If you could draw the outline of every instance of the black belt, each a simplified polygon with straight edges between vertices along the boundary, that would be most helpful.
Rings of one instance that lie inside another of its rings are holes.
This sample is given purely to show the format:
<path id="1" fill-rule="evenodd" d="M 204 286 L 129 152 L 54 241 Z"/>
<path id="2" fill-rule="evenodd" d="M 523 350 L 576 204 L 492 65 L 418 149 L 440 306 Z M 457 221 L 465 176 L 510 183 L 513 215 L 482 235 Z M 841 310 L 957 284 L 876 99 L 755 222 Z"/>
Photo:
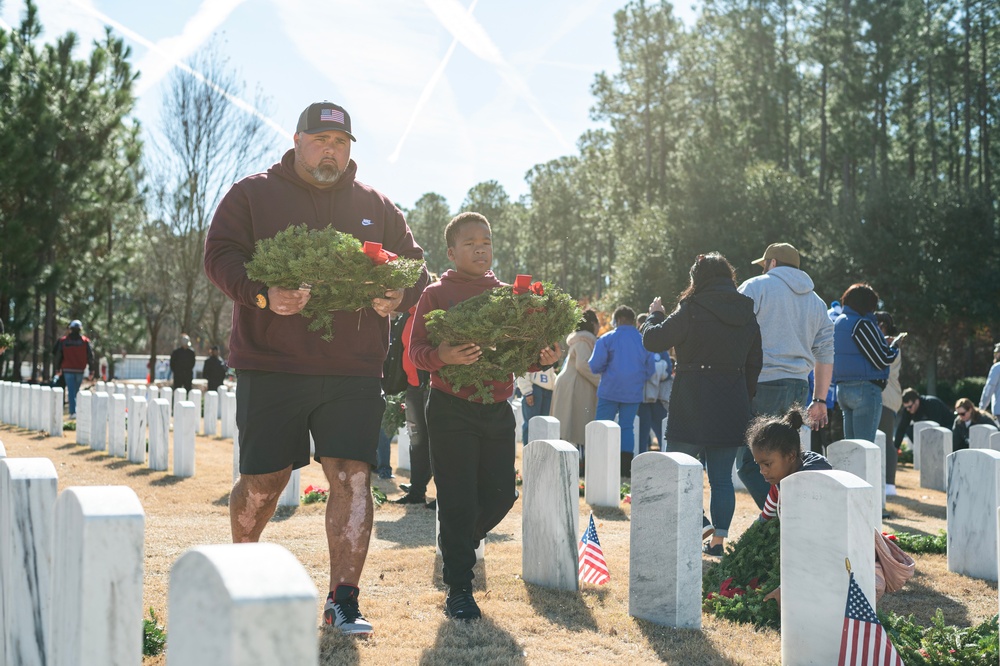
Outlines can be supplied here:
<path id="1" fill-rule="evenodd" d="M 743 366 L 729 364 L 701 363 L 679 363 L 675 365 L 678 371 L 689 372 L 708 372 L 719 373 L 742 374 L 744 370 Z"/>
<path id="2" fill-rule="evenodd" d="M 869 380 L 869 381 L 882 389 L 884 389 L 887 385 L 887 380 L 885 379 L 872 379 L 874 380 Z"/>

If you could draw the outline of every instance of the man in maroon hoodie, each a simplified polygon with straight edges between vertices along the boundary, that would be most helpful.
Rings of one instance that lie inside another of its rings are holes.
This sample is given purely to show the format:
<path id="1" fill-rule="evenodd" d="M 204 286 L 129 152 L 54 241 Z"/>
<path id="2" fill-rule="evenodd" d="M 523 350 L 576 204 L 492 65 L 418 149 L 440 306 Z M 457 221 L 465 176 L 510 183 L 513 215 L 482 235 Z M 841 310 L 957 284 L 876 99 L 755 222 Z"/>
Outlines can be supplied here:
<path id="1" fill-rule="evenodd" d="M 490 269 L 492 260 L 491 228 L 486 218 L 478 213 L 467 212 L 452 218 L 445 230 L 448 258 L 456 265 L 421 294 L 414 317 L 409 353 L 416 367 L 431 372 L 431 388 L 426 411 L 433 473 L 436 486 L 440 524 L 439 542 L 443 561 L 443 581 L 449 588 L 446 600 L 446 614 L 454 619 L 471 620 L 481 618 L 481 613 L 472 593 L 473 570 L 478 542 L 504 518 L 518 497 L 515 487 L 515 419 L 508 399 L 513 394 L 514 379 L 512 375 L 502 382 L 492 382 L 492 405 L 473 401 L 474 386 L 456 391 L 440 377 L 439 370 L 446 365 L 468 365 L 476 362 L 482 354 L 479 346 L 473 343 L 431 345 L 427 335 L 425 316 L 436 308 L 446 310 L 467 299 L 498 286 L 503 286 Z M 555 349 L 546 348 L 539 353 L 539 366 L 552 367 L 559 359 L 558 344 Z"/>
<path id="2" fill-rule="evenodd" d="M 384 405 L 380 381 L 388 344 L 390 312 L 414 306 L 427 280 L 426 270 L 414 288 L 388 291 L 363 310 L 333 312 L 334 340 L 326 343 L 319 333 L 307 331 L 308 320 L 298 314 L 311 297 L 308 289 L 286 289 L 249 280 L 245 268 L 258 241 L 296 224 L 321 229 L 330 225 L 361 240 L 381 243 L 384 248 L 406 258 L 422 259 L 423 251 L 414 241 L 403 216 L 389 198 L 355 179 L 357 165 L 350 157 L 352 136 L 350 115 L 340 105 L 326 102 L 311 104 L 301 114 L 294 137 L 294 147 L 266 172 L 247 177 L 234 185 L 218 206 L 206 239 L 205 266 L 208 278 L 235 302 L 228 364 L 237 370 L 237 416 L 241 475 L 229 496 L 233 542 L 257 542 L 293 469 L 310 464 L 310 432 L 315 442 L 315 460 L 321 464 L 330 486 L 325 523 L 330 555 L 330 589 L 323 620 L 346 634 L 369 635 L 373 629 L 358 607 L 358 586 L 370 539 L 373 516 L 370 481 Z"/>

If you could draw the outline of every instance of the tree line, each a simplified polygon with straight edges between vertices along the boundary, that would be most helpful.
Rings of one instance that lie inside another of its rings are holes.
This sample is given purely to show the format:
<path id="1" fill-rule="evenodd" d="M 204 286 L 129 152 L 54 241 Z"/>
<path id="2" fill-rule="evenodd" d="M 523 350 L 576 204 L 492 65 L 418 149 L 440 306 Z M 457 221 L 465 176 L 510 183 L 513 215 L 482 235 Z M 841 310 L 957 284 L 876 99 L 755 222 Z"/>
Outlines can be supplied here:
<path id="1" fill-rule="evenodd" d="M 404 211 L 433 272 L 448 268 L 442 229 L 459 210 L 479 210 L 494 224 L 495 270 L 503 280 L 525 272 L 550 281 L 602 308 L 624 302 L 641 309 L 657 294 L 670 302 L 686 284 L 688 269 L 697 254 L 718 249 L 736 265 L 741 281 L 757 272 L 749 265 L 771 241 L 796 244 L 823 300 L 833 301 L 854 281 L 869 281 L 909 336 L 904 381 L 983 375 L 992 339 L 1000 339 L 1000 272 L 998 268 L 997 144 L 1000 5 L 986 0 L 706 0 L 690 27 L 678 20 L 669 2 L 629 1 L 614 15 L 618 70 L 594 75 L 593 127 L 578 138 L 576 153 L 531 167 L 525 176 L 529 192 L 515 201 L 496 180 L 479 183 L 454 207 L 441 195 L 429 192 Z M 20 340 L 14 359 L 29 357 L 47 373 L 47 353 L 64 320 L 85 311 L 103 351 L 147 347 L 152 352 L 180 331 L 224 345 L 230 306 L 201 274 L 201 243 L 216 202 L 230 182 L 273 161 L 278 149 L 254 120 L 233 109 L 219 89 L 242 95 L 242 84 L 217 51 L 202 53 L 192 67 L 215 85 L 179 71 L 171 80 L 159 145 L 143 146 L 138 137 L 128 50 L 109 32 L 85 62 L 72 60 L 72 34 L 47 47 L 37 46 L 40 29 L 30 1 L 21 27 L 0 36 L 0 96 L 9 101 L 0 110 L 0 314 Z M 239 123 L 205 123 L 206 109 L 239 117 Z M 239 134 L 222 136 L 224 127 L 238 127 Z"/>

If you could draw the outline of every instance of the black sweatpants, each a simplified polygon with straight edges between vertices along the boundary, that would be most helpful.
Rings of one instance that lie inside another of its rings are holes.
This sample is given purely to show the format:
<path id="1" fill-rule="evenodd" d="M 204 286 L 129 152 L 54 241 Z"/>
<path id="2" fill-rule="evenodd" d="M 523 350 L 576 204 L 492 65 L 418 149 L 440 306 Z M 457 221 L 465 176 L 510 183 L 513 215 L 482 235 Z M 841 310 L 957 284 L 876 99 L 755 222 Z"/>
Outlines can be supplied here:
<path id="1" fill-rule="evenodd" d="M 433 474 L 436 486 L 440 527 L 439 543 L 443 558 L 443 582 L 449 586 L 462 586 L 470 583 L 474 577 L 475 549 L 481 539 L 506 516 L 518 496 L 515 487 L 515 419 L 509 403 L 505 401 L 489 405 L 472 402 L 432 389 L 428 400 L 427 417 Z"/>
<path id="2" fill-rule="evenodd" d="M 406 424 L 409 436 L 410 462 L 410 478 L 411 488 L 409 492 L 419 495 L 424 495 L 428 484 L 431 478 L 431 467 L 426 415 L 426 405 L 429 389 L 424 386 L 408 386 L 405 395 Z"/>

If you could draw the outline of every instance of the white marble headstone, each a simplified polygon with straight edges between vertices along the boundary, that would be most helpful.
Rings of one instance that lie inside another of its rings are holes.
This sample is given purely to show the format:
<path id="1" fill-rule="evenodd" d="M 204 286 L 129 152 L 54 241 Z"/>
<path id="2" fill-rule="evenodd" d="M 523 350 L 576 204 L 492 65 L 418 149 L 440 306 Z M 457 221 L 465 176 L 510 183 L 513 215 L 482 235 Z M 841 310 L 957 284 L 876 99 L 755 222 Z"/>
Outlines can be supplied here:
<path id="1" fill-rule="evenodd" d="M 629 588 L 629 615 L 661 625 L 680 628 L 700 629 L 702 625 L 702 594 L 701 520 L 703 500 L 703 469 L 701 463 L 689 455 L 678 453 L 647 452 L 635 458 L 632 465 Z"/>
<path id="2" fill-rule="evenodd" d="M 126 399 L 124 393 L 116 393 L 110 396 L 110 405 L 108 421 L 109 439 L 109 455 L 116 457 L 125 457 L 126 453 Z"/>
<path id="3" fill-rule="evenodd" d="M 20 406 L 18 422 L 18 426 L 22 428 L 30 428 L 30 385 L 22 383 L 18 385 L 20 397 Z"/>
<path id="4" fill-rule="evenodd" d="M 560 439 L 560 424 L 557 418 L 552 416 L 533 416 L 528 423 L 528 440 L 525 444 L 538 440 L 546 439 L 551 440 L 556 440 Z"/>
<path id="5" fill-rule="evenodd" d="M 410 437 L 407 424 L 399 429 L 397 436 L 397 469 L 406 470 L 411 470 Z"/>
<path id="6" fill-rule="evenodd" d="M 76 404 L 77 409 L 76 418 L 76 443 L 82 445 L 89 445 L 90 441 L 90 424 L 92 416 L 92 407 L 91 402 L 93 395 L 90 391 L 82 390 L 78 392 Z"/>
<path id="7" fill-rule="evenodd" d="M 950 480 L 947 491 L 947 559 L 949 571 L 984 580 L 998 581 L 998 557 L 996 523 L 993 519 L 1000 504 L 1000 452 L 984 449 L 957 450 L 948 457 Z"/>
<path id="8" fill-rule="evenodd" d="M 988 442 L 988 448 L 996 451 L 1000 451 L 1000 432 L 996 432 L 991 434 Z"/>
<path id="9" fill-rule="evenodd" d="M 172 396 L 172 413 L 176 416 L 177 412 L 177 408 L 180 402 L 187 401 L 187 390 L 183 388 L 174 389 Z"/>
<path id="10" fill-rule="evenodd" d="M 53 589 L 58 590 L 59 600 L 52 607 L 52 665 L 57 666 L 116 664 L 140 664 L 142 660 L 142 645 L 144 529 L 144 511 L 134 491 L 124 486 L 67 487 L 56 500 L 55 527 L 60 540 L 53 561 Z M 126 396 L 116 393 L 123 401 Z"/>
<path id="11" fill-rule="evenodd" d="M 52 560 L 54 549 L 54 514 L 58 480 L 55 468 L 50 460 L 43 458 L 1 458 L 0 463 L 0 553 L 0 594 L 4 595 L 0 608 L 0 631 L 5 632 L 0 644 L 0 663 L 28 666 L 42 666 L 47 665 L 50 646 L 52 591 Z"/>
<path id="12" fill-rule="evenodd" d="M 103 451 L 107 449 L 108 418 L 109 402 L 109 395 L 103 391 L 99 391 L 92 397 L 91 410 L 91 416 L 89 438 L 91 449 L 98 451 Z"/>
<path id="13" fill-rule="evenodd" d="M 872 495 L 873 509 L 881 518 L 881 508 L 883 504 L 884 492 L 884 473 L 885 467 L 881 457 L 881 453 L 877 445 L 862 439 L 848 439 L 835 442 L 827 447 L 827 457 L 833 469 L 852 473 L 871 485 L 873 489 Z"/>
<path id="14" fill-rule="evenodd" d="M 781 663 L 786 664 L 826 666 L 838 663 L 849 577 L 844 560 L 849 559 L 859 586 L 874 608 L 875 588 L 874 567 L 875 563 L 874 532 L 878 523 L 872 507 L 872 487 L 852 473 L 833 471 L 800 471 L 783 479 L 779 498 L 781 521 Z"/>
<path id="15" fill-rule="evenodd" d="M 152 384 L 147 387 L 147 402 L 152 405 L 152 401 L 160 397 L 159 392 L 159 387 Z"/>
<path id="16" fill-rule="evenodd" d="M 126 404 L 129 404 L 128 400 L 136 395 L 137 388 L 135 384 L 130 383 L 125 386 L 124 394 L 126 398 Z M 142 394 L 145 395 L 145 391 L 142 391 Z"/>
<path id="17" fill-rule="evenodd" d="M 195 473 L 195 434 L 197 418 L 194 404 L 187 400 L 176 403 L 174 419 L 174 445 L 173 449 L 174 475 L 183 478 L 193 477 Z"/>
<path id="18" fill-rule="evenodd" d="M 170 405 L 170 411 L 171 417 L 173 414 L 173 389 L 169 387 L 161 387 L 159 397 L 168 401 L 168 405 Z"/>
<path id="19" fill-rule="evenodd" d="M 169 589 L 170 644 L 167 654 L 167 666 L 242 666 L 276 664 L 317 664 L 319 660 L 319 643 L 316 632 L 317 590 L 305 568 L 284 547 L 271 543 L 252 543 L 200 546 L 188 551 L 180 557 L 171 569 Z"/>
<path id="20" fill-rule="evenodd" d="M 0 458 L 5 458 L 6 456 L 6 451 L 2 441 L 0 441 Z"/>
<path id="21" fill-rule="evenodd" d="M 149 426 L 149 468 L 156 471 L 167 471 L 169 458 L 169 438 L 170 404 L 165 398 L 157 398 L 149 408 L 148 416 Z"/>
<path id="22" fill-rule="evenodd" d="M 204 432 L 205 436 L 215 436 L 217 431 L 218 417 L 218 408 L 219 394 L 215 391 L 209 391 L 205 393 L 204 410 Z"/>
<path id="23" fill-rule="evenodd" d="M 29 421 L 27 427 L 32 430 L 41 430 L 41 408 L 42 398 L 40 385 L 34 384 L 29 387 Z"/>
<path id="24" fill-rule="evenodd" d="M 920 453 L 921 457 L 920 486 L 924 488 L 946 492 L 948 483 L 947 477 L 948 469 L 946 462 L 947 457 L 952 453 L 953 439 L 953 432 L 945 427 L 935 426 L 923 430 L 920 435 Z"/>
<path id="25" fill-rule="evenodd" d="M 997 427 L 987 424 L 976 424 L 969 427 L 969 449 L 985 449 L 989 448 L 989 440 L 992 434 L 998 432 Z"/>
<path id="26" fill-rule="evenodd" d="M 233 438 L 233 428 L 235 421 L 235 400 L 230 392 L 224 391 L 219 394 L 221 409 L 221 425 L 220 436 L 224 439 Z"/>
<path id="27" fill-rule="evenodd" d="M 193 404 L 195 408 L 195 428 L 196 434 L 202 432 L 201 424 L 202 412 L 202 392 L 198 389 L 193 389 L 188 393 L 187 400 Z"/>
<path id="28" fill-rule="evenodd" d="M 148 404 L 144 396 L 136 395 L 131 398 L 129 405 L 129 412 L 127 428 L 127 452 L 129 461 L 140 465 L 145 463 L 147 440 Z"/>
<path id="29" fill-rule="evenodd" d="M 235 484 L 240 475 L 239 463 L 240 459 L 240 436 L 238 428 L 234 431 L 233 438 L 233 483 Z"/>
<path id="30" fill-rule="evenodd" d="M 49 430 L 49 435 L 53 437 L 62 437 L 63 433 L 64 419 L 64 389 L 61 387 L 54 387 L 51 392 L 51 400 Z"/>
<path id="31" fill-rule="evenodd" d="M 920 452 L 921 446 L 921 433 L 928 428 L 939 426 L 935 421 L 925 420 L 912 423 L 913 441 L 913 467 L 915 471 L 919 471 L 921 467 L 922 463 Z"/>
<path id="32" fill-rule="evenodd" d="M 585 425 L 585 449 L 587 454 L 585 469 L 585 502 L 592 506 L 618 507 L 620 503 L 621 465 L 621 428 L 616 422 L 608 420 L 594 420 Z"/>
<path id="33" fill-rule="evenodd" d="M 54 407 L 52 397 L 53 392 L 51 386 L 42 386 L 40 389 L 40 412 L 38 420 L 38 430 L 44 432 L 49 435 L 52 423 L 52 412 Z"/>
<path id="34" fill-rule="evenodd" d="M 544 587 L 574 591 L 578 589 L 579 470 L 579 453 L 573 445 L 561 440 L 536 440 L 525 446 L 524 455 L 522 533 L 522 578 L 527 582 Z"/>
<path id="35" fill-rule="evenodd" d="M 884 511 L 886 505 L 886 491 L 887 455 L 887 446 L 891 445 L 891 440 L 882 430 L 877 430 L 875 444 L 879 447 L 880 453 L 880 457 L 882 461 L 882 467 L 880 475 L 881 489 L 881 506 Z"/>
<path id="36" fill-rule="evenodd" d="M 278 506 L 291 507 L 298 507 L 300 504 L 301 491 L 300 493 L 300 469 L 294 469 L 292 472 L 284 490 L 279 497 Z"/>

